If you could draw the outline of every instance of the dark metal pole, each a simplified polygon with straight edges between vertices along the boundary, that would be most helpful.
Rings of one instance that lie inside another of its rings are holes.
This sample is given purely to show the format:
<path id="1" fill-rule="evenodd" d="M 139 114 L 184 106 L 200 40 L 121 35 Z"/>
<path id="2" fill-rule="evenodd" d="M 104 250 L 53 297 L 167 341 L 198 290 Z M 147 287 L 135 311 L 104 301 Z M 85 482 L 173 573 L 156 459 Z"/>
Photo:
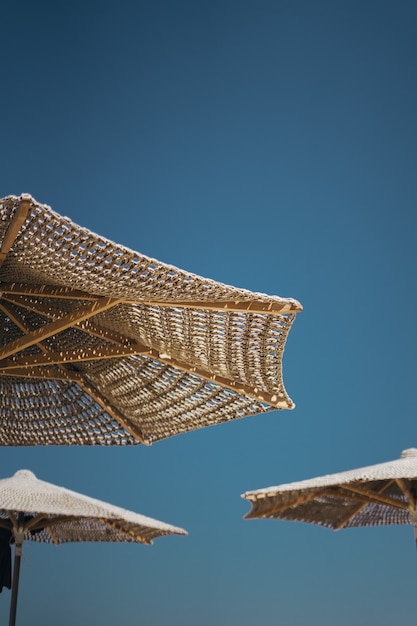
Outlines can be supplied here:
<path id="1" fill-rule="evenodd" d="M 11 601 L 9 622 L 9 626 L 15 626 L 16 617 L 17 601 L 19 581 L 20 567 L 21 558 L 22 552 L 22 542 L 18 543 L 16 539 L 14 561 L 13 576 L 11 597 Z"/>
<path id="2" fill-rule="evenodd" d="M 15 545 L 15 551 L 11 597 L 11 601 L 9 622 L 9 626 L 15 626 L 19 581 L 20 567 L 22 552 L 22 546 L 24 539 L 24 513 L 19 512 L 17 520 L 17 524 L 13 523 L 13 533 Z"/>

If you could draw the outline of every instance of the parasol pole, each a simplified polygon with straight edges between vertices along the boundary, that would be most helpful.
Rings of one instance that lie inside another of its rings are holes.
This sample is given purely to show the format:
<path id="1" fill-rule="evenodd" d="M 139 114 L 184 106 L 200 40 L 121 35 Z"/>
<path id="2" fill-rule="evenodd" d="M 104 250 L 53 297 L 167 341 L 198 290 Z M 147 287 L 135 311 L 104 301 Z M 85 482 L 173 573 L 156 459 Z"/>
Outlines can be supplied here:
<path id="1" fill-rule="evenodd" d="M 17 601 L 19 582 L 20 567 L 22 552 L 22 546 L 24 537 L 24 533 L 20 529 L 20 524 L 19 526 L 19 531 L 14 531 L 15 545 L 13 576 L 11 598 L 10 614 L 9 619 L 9 626 L 15 626 L 17 605 Z"/>
<path id="2" fill-rule="evenodd" d="M 414 534 L 416 545 L 416 551 L 417 549 L 417 509 L 415 508 L 411 511 L 414 528 Z"/>

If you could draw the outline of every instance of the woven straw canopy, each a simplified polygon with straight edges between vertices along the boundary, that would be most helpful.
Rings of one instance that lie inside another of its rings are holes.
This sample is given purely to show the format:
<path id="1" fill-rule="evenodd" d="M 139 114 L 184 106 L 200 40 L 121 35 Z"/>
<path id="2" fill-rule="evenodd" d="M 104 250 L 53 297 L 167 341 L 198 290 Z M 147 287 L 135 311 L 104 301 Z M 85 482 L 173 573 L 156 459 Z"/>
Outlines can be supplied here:
<path id="1" fill-rule="evenodd" d="M 368 467 L 282 485 L 245 493 L 242 497 L 250 501 L 252 508 L 245 518 L 271 518 L 307 522 L 328 527 L 334 530 L 353 527 L 398 524 L 417 524 L 417 449 L 410 449 L 403 452 L 400 459 Z"/>
<path id="2" fill-rule="evenodd" d="M 61 544 L 69 542 L 94 541 L 105 542 L 131 542 L 151 544 L 153 539 L 165 535 L 176 534 L 187 535 L 184 530 L 104 502 L 40 480 L 30 470 L 20 470 L 12 477 L 0 480 L 0 528 L 23 534 L 24 540 Z"/>
<path id="3" fill-rule="evenodd" d="M 22 545 L 24 541 L 34 541 L 59 544 L 70 542 L 92 541 L 97 542 L 122 542 L 151 544 L 154 538 L 172 534 L 187 535 L 184 530 L 101 501 L 40 480 L 30 470 L 20 470 L 12 477 L 0 480 L 0 591 L 5 587 L 12 588 L 9 626 L 15 626 Z M 11 577 L 11 543 L 15 544 L 15 555 L 13 573 L 13 583 Z"/>
<path id="4" fill-rule="evenodd" d="M 77 444 L 120 444 L 149 443 L 187 431 L 274 409 L 294 408 L 282 380 L 282 356 L 286 339 L 296 314 L 302 307 L 296 300 L 269 296 L 231 287 L 175 268 L 118 245 L 82 228 L 26 195 L 0 200 L 0 445 Z"/>

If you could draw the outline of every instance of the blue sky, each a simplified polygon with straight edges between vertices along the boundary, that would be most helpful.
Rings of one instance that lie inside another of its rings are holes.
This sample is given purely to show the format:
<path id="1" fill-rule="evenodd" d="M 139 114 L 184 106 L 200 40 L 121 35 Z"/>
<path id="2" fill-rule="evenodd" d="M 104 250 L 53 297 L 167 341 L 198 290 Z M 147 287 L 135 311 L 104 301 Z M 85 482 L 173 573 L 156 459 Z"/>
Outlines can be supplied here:
<path id="1" fill-rule="evenodd" d="M 403 449 L 416 446 L 416 270 L 417 58 L 417 4 L 407 0 L 315 1 L 118 1 L 57 3 L 42 1 L 3 4 L 0 196 L 25 192 L 94 232 L 170 264 L 236 286 L 300 300 L 304 307 L 290 332 L 284 356 L 284 380 L 296 410 L 275 412 L 183 435 L 152 445 L 122 449 L 76 448 L 3 448 L 0 455 L 2 477 L 28 467 L 41 478 L 188 529 L 190 536 L 161 538 L 151 547 L 82 544 L 62 546 L 26 545 L 22 567 L 17 618 L 20 626 L 143 624 L 147 626 L 256 626 L 261 623 L 305 626 L 390 625 L 415 619 L 416 559 L 411 526 L 339 531 L 286 522 L 241 519 L 250 506 L 239 497 L 245 491 L 398 458 Z M 0 617 L 5 622 L 10 593 L 0 595 Z"/>

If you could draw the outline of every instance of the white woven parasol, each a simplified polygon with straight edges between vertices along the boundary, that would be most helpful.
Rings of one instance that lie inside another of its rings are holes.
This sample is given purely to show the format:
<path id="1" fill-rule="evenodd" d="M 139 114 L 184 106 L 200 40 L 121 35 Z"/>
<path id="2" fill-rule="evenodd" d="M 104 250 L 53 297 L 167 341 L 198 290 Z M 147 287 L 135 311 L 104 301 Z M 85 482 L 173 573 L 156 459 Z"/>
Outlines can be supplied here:
<path id="1" fill-rule="evenodd" d="M 60 544 L 68 542 L 92 541 L 97 542 L 123 542 L 151 544 L 154 538 L 170 534 L 187 535 L 185 530 L 49 483 L 39 480 L 30 470 L 20 470 L 14 476 L 0 480 L 0 523 L 2 547 L 2 585 L 10 587 L 10 550 L 7 554 L 7 548 L 11 543 L 15 543 L 15 561 L 13 577 L 11 606 L 9 626 L 13 626 L 15 622 L 20 564 L 23 541 L 33 541 Z"/>
<path id="2" fill-rule="evenodd" d="M 245 518 L 270 518 L 306 522 L 328 527 L 334 530 L 354 527 L 399 524 L 414 524 L 417 541 L 417 449 L 413 448 L 402 452 L 400 459 L 372 466 L 258 490 L 247 492 L 241 496 L 250 501 L 252 508 Z"/>
<path id="3" fill-rule="evenodd" d="M 294 406 L 285 389 L 282 376 L 282 357 L 287 336 L 296 314 L 303 309 L 296 300 L 256 293 L 222 284 L 167 265 L 104 239 L 24 195 L 0 199 L 0 445 L 77 444 L 116 445 L 153 442 L 184 432 L 275 409 L 290 409 Z"/>

